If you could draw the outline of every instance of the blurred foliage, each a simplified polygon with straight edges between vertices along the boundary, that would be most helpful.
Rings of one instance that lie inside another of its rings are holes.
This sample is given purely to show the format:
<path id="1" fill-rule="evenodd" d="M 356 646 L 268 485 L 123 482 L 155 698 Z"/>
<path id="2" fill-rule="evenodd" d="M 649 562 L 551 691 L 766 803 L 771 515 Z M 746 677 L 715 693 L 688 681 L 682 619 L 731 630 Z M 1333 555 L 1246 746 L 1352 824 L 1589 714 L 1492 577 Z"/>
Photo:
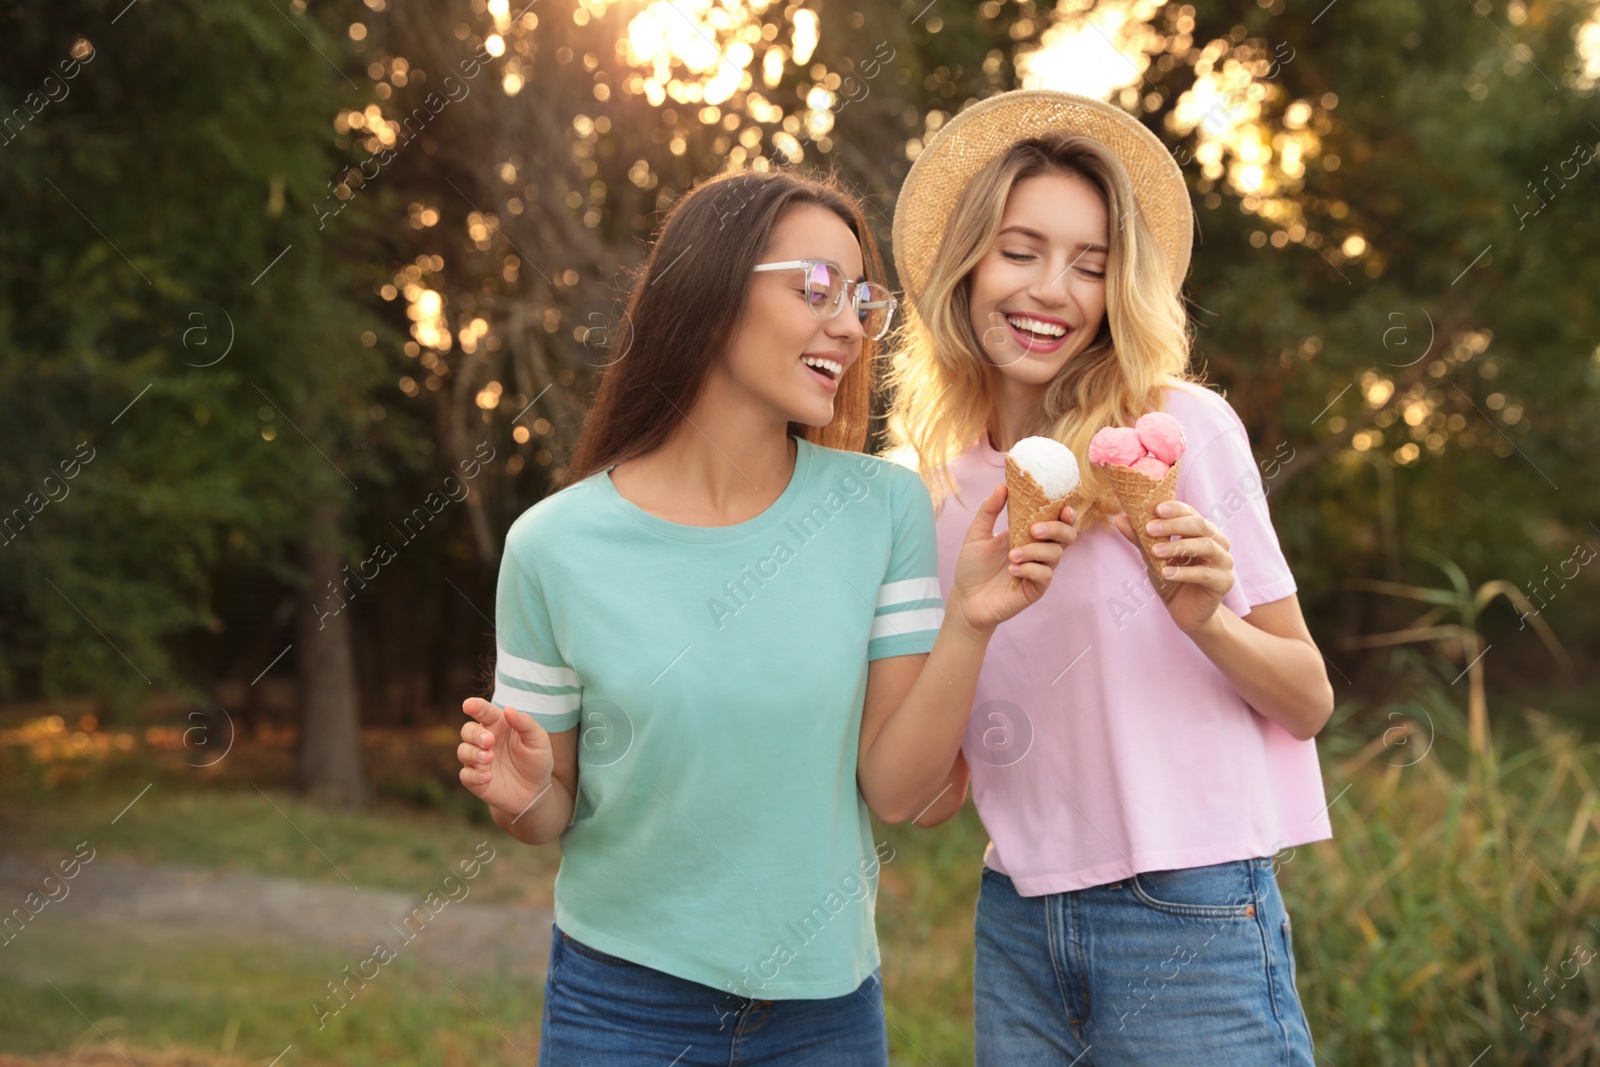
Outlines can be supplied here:
<path id="1" fill-rule="evenodd" d="M 385 329 L 359 286 L 377 246 L 367 226 L 350 217 L 338 243 L 319 233 L 303 205 L 321 192 L 331 165 L 324 132 L 334 101 L 355 92 L 302 35 L 280 12 L 254 7 L 188 0 L 172 4 L 15 4 L 0 42 L 5 98 L 32 109 L 39 93 L 54 98 L 0 149 L 0 432 L 4 437 L 0 500 L 14 523 L 0 549 L 0 696 L 91 692 L 114 699 L 187 685 L 163 639 L 216 624 L 212 589 L 218 565 L 234 558 L 291 578 L 286 549 L 317 498 L 348 493 L 355 479 L 382 482 L 396 466 L 397 423 L 384 424 L 369 394 L 388 378 L 377 350 L 360 344 L 360 332 Z M 69 79 L 61 63 L 74 55 L 85 60 Z"/>
<path id="2" fill-rule="evenodd" d="M 1599 536 L 1597 486 L 1583 466 L 1595 443 L 1600 265 L 1592 203 L 1600 42 L 1593 0 L 1483 0 L 1438 8 L 1415 0 L 1344 0 L 1316 11 L 1274 0 L 841 5 L 455 0 L 425 7 L 374 0 L 241 6 L 189 0 L 172 4 L 10 4 L 0 92 L 25 108 L 0 145 L 0 383 L 5 383 L 0 515 L 17 516 L 0 544 L 0 697 L 87 692 L 118 699 L 229 675 L 248 681 L 280 649 L 260 582 L 295 595 L 294 549 L 317 499 L 338 498 L 354 565 L 450 474 L 470 490 L 356 607 L 363 680 L 375 686 L 386 654 L 427 675 L 403 700 L 412 709 L 460 695 L 483 648 L 501 531 L 560 476 L 630 275 L 671 200 L 708 174 L 739 167 L 829 168 L 865 196 L 885 242 L 894 192 L 921 144 L 968 101 L 1100 67 L 1047 61 L 1073 39 L 1112 72 L 1109 96 L 1167 139 L 1190 181 L 1200 226 L 1190 283 L 1199 363 L 1245 418 L 1307 614 L 1321 640 L 1400 625 L 1399 606 L 1344 585 L 1346 577 L 1423 581 L 1422 548 L 1454 557 L 1474 584 L 1497 579 L 1536 594 L 1587 678 L 1595 666 L 1576 636 L 1600 626 L 1595 597 L 1548 594 L 1550 568 Z M 1495 652 L 1532 666 L 1541 651 L 1516 637 L 1516 611 L 1491 607 L 1481 625 Z M 81 447 L 94 456 L 69 483 L 57 468 Z M 58 63 L 91 46 L 94 57 L 67 81 Z M 1337 675 L 1360 686 L 1362 662 L 1339 656 Z"/>
<path id="3" fill-rule="evenodd" d="M 1409 0 L 1344 0 L 1335 6 L 1270 3 L 1165 4 L 1152 22 L 1163 38 L 1129 103 L 1176 144 L 1191 176 L 1200 228 L 1191 280 L 1200 358 L 1246 421 L 1262 465 L 1275 521 L 1318 634 L 1373 630 L 1400 617 L 1338 588 L 1346 577 L 1427 578 L 1432 567 L 1412 559 L 1427 548 L 1457 559 L 1475 582 L 1501 578 L 1522 587 L 1586 538 L 1599 546 L 1600 485 L 1584 469 L 1595 448 L 1600 380 L 1600 311 L 1588 297 L 1600 284 L 1600 237 L 1591 199 L 1600 122 L 1594 78 L 1600 71 L 1590 0 L 1435 5 Z M 1553 607 L 1564 633 L 1600 625 L 1592 603 L 1570 594 Z M 1486 621 L 1492 635 L 1506 634 L 1517 615 L 1501 608 Z M 1520 641 L 1517 652 L 1537 663 L 1540 649 Z M 1575 43 L 1588 22 L 1587 59 Z"/>

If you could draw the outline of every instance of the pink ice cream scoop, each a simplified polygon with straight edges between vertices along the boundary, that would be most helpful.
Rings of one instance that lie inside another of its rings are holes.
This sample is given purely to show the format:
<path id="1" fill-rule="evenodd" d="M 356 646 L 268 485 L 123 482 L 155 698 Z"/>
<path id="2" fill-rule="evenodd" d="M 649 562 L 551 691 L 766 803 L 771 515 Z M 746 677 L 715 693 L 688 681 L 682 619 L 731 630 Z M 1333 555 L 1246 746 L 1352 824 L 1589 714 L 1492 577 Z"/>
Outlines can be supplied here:
<path id="1" fill-rule="evenodd" d="M 1092 437 L 1089 448 L 1090 463 L 1100 466 L 1132 466 L 1147 453 L 1136 429 L 1121 427 L 1103 427 Z"/>
<path id="2" fill-rule="evenodd" d="M 1131 464 L 1131 469 L 1155 481 L 1160 481 L 1166 476 L 1170 469 L 1170 465 L 1152 455 L 1147 455 Z"/>
<path id="3" fill-rule="evenodd" d="M 1175 463 L 1185 450 L 1185 440 L 1181 425 L 1176 418 L 1163 412 L 1152 412 L 1140 416 L 1135 425 L 1135 431 L 1138 439 L 1149 454 L 1165 465 Z"/>

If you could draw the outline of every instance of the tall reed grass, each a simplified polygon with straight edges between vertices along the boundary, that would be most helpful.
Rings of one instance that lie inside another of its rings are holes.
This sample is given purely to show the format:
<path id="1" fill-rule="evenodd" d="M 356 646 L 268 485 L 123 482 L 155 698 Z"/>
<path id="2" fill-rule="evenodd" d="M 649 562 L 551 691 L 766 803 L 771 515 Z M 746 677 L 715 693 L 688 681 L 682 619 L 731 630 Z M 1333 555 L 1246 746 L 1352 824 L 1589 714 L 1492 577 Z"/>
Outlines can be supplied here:
<path id="1" fill-rule="evenodd" d="M 1412 687 L 1406 695 L 1376 708 L 1350 709 L 1319 739 L 1334 828 L 1333 841 L 1303 847 L 1278 868 L 1294 924 L 1300 987 L 1322 1062 L 1337 1064 L 1479 1064 L 1600 1065 L 1600 959 L 1600 893 L 1600 749 L 1536 710 L 1522 713 L 1522 730 L 1474 731 L 1448 684 L 1422 672 L 1414 654 L 1400 653 Z M 1356 720 L 1377 724 L 1365 740 Z M 1505 738 L 1526 733 L 1528 739 L 1509 746 Z"/>

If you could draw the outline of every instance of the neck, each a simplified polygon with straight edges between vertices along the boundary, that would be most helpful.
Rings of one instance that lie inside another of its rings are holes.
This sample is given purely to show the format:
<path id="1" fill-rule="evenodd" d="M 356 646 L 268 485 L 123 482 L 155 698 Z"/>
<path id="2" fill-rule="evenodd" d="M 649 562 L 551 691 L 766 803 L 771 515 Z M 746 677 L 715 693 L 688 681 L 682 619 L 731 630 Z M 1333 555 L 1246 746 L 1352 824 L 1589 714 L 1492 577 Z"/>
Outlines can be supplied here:
<path id="1" fill-rule="evenodd" d="M 1045 387 L 1017 382 L 997 374 L 997 388 L 994 408 L 987 427 L 992 447 L 1004 453 L 1037 428 L 1042 414 Z"/>
<path id="2" fill-rule="evenodd" d="M 763 508 L 782 493 L 793 475 L 798 448 L 788 440 L 788 421 L 736 388 L 721 375 L 712 375 L 701 396 L 666 443 L 642 459 L 650 464 L 656 484 L 680 499 L 694 502 L 717 514 L 736 514 L 748 511 L 753 501 Z"/>

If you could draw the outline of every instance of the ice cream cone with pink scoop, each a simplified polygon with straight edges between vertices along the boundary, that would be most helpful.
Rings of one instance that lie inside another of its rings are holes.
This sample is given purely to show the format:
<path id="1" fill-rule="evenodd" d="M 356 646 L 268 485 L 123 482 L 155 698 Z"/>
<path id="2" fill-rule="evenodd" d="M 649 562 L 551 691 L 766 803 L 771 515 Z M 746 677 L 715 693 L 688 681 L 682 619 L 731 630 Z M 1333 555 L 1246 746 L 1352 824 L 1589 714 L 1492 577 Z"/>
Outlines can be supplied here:
<path id="1" fill-rule="evenodd" d="M 1104 427 L 1093 436 L 1089 449 L 1089 461 L 1104 470 L 1140 544 L 1157 588 L 1164 589 L 1167 583 L 1159 574 L 1164 561 L 1154 556 L 1152 548 L 1160 539 L 1148 534 L 1146 527 L 1156 516 L 1157 504 L 1175 499 L 1181 457 L 1186 443 L 1178 419 L 1162 411 L 1141 415 L 1133 427 Z"/>

